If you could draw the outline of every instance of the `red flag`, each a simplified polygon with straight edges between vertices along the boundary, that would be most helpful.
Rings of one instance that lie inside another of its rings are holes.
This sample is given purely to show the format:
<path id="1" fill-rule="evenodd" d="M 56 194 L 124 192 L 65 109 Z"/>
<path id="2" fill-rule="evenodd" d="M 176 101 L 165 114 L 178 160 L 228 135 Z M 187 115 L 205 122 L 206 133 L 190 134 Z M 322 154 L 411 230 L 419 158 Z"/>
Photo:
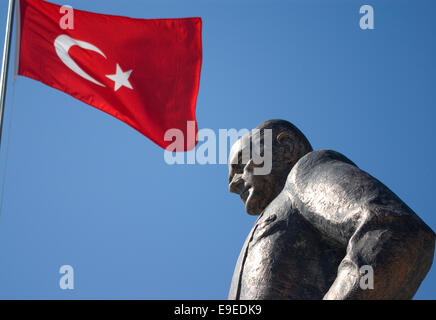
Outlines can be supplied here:
<path id="1" fill-rule="evenodd" d="M 62 91 L 119 119 L 139 131 L 163 148 L 167 148 L 172 142 L 164 139 L 165 132 L 170 129 L 180 129 L 187 140 L 188 135 L 187 122 L 192 120 L 197 133 L 195 108 L 199 86 L 202 55 L 201 32 L 201 18 L 159 19 L 138 19 L 74 10 L 74 29 L 63 29 L 60 22 L 65 13 L 60 13 L 61 6 L 39 0 L 20 0 L 21 30 L 19 65 L 18 74 L 37 80 Z M 184 150 L 191 150 L 196 144 L 195 138 L 184 143 Z"/>

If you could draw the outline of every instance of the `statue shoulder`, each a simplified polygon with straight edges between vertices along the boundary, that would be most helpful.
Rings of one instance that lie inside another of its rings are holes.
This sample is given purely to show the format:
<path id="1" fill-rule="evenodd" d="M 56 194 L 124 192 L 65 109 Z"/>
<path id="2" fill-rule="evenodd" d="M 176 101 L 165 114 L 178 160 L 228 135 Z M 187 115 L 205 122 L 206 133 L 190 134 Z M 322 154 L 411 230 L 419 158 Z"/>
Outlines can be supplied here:
<path id="1" fill-rule="evenodd" d="M 293 206 L 313 225 L 341 243 L 345 244 L 353 232 L 359 219 L 359 209 L 361 205 L 376 198 L 378 194 L 386 190 L 382 184 L 365 172 L 361 170 L 350 160 L 340 153 L 332 150 L 321 150 L 311 152 L 302 157 L 292 169 L 286 180 L 285 190 Z"/>
<path id="2" fill-rule="evenodd" d="M 303 179 L 308 176 L 308 174 L 312 172 L 321 166 L 323 166 L 328 163 L 341 163 L 358 168 L 352 161 L 342 154 L 338 152 L 331 150 L 318 150 L 310 152 L 301 158 L 295 165 L 292 169 L 288 176 L 287 180 Z"/>
<path id="3" fill-rule="evenodd" d="M 286 192 L 296 207 L 303 211 L 303 207 L 310 207 L 322 204 L 323 208 L 326 204 L 334 210 L 334 207 L 350 196 L 349 191 L 358 188 L 355 184 L 366 185 L 370 182 L 374 182 L 368 174 L 362 171 L 349 159 L 342 154 L 332 150 L 319 150 L 310 152 L 300 159 L 294 166 L 288 176 L 285 187 Z M 351 201 L 359 202 L 361 200 L 355 199 L 347 199 Z M 365 196 L 371 196 L 367 192 Z"/>
<path id="4" fill-rule="evenodd" d="M 394 221 L 401 217 L 402 221 L 407 221 L 407 225 L 415 224 L 420 229 L 429 230 L 425 224 L 404 202 L 379 180 L 359 168 L 350 160 L 340 153 L 330 150 L 313 151 L 301 158 L 293 168 L 287 178 L 285 190 L 294 207 L 308 220 L 314 225 L 331 233 L 335 233 L 334 238 L 346 243 L 362 219 L 382 221 Z"/>

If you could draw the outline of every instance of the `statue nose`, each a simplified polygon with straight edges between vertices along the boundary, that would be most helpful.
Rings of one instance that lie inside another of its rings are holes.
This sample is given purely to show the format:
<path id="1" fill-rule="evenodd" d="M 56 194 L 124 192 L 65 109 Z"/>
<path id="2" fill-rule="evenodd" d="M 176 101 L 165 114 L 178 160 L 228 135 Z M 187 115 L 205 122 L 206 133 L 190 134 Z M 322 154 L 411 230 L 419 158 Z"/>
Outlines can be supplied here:
<path id="1" fill-rule="evenodd" d="M 233 179 L 231 183 L 229 185 L 229 190 L 230 192 L 240 194 L 242 190 L 242 187 L 244 183 L 244 180 L 240 177 L 243 175 L 236 175 Z"/>

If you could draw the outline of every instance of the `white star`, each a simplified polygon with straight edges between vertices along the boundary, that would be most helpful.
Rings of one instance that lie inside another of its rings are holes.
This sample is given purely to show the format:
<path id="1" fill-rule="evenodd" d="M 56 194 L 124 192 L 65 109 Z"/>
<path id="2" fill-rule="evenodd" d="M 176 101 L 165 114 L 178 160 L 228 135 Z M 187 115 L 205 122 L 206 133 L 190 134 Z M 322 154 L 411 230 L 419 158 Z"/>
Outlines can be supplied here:
<path id="1" fill-rule="evenodd" d="M 107 75 L 105 76 L 115 82 L 115 86 L 114 91 L 116 91 L 122 87 L 124 86 L 130 89 L 134 89 L 133 88 L 131 84 L 128 79 L 129 79 L 130 75 L 133 70 L 131 70 L 124 72 L 123 71 L 119 65 L 118 63 L 116 66 L 116 74 L 111 75 Z"/>

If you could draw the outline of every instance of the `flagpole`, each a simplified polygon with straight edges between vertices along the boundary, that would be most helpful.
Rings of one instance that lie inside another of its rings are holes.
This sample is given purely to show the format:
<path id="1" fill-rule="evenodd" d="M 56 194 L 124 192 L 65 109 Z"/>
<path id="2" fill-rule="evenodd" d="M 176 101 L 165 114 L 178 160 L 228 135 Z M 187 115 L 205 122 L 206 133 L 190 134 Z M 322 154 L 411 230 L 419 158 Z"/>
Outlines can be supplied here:
<path id="1" fill-rule="evenodd" d="M 0 78 L 0 86 L 1 90 L 0 95 L 0 148 L 1 146 L 2 130 L 3 126 L 4 110 L 6 98 L 6 87 L 8 74 L 10 55 L 10 49 L 12 34 L 13 21 L 15 4 L 15 0 L 9 0 L 8 12 L 6 28 L 4 46 L 1 71 Z"/>

